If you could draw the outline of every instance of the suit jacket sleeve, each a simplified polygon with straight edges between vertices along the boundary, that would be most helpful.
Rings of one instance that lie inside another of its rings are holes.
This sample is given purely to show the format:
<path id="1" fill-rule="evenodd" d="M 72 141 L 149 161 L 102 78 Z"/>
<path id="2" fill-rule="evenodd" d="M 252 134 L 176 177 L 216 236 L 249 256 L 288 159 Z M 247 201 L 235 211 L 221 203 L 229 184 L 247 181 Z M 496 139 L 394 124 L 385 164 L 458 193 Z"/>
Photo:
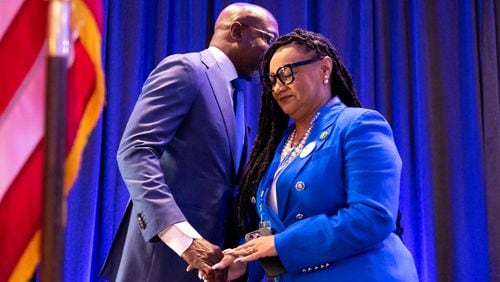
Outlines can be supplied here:
<path id="1" fill-rule="evenodd" d="M 166 182 L 160 166 L 160 159 L 165 148 L 175 135 L 177 129 L 190 109 L 196 96 L 199 92 L 197 84 L 195 67 L 182 55 L 173 55 L 163 60 L 150 75 L 143 86 L 142 92 L 133 110 L 126 127 L 118 151 L 117 158 L 120 171 L 129 191 L 136 213 L 132 217 L 138 217 L 143 222 L 141 230 L 145 240 L 150 240 L 167 227 L 178 222 L 186 220 L 176 203 Z"/>
<path id="2" fill-rule="evenodd" d="M 393 140 L 392 131 L 383 117 L 375 111 L 367 111 L 360 115 L 349 113 L 337 122 L 344 126 L 337 142 L 341 143 L 347 201 L 346 206 L 333 215 L 320 214 L 297 222 L 287 227 L 285 231 L 276 235 L 275 244 L 279 255 L 288 271 L 293 272 L 308 266 L 321 264 L 352 256 L 373 247 L 384 240 L 395 228 L 395 218 L 398 208 L 399 188 L 401 168 L 401 161 Z M 331 184 L 325 183 L 323 189 L 328 189 Z"/>

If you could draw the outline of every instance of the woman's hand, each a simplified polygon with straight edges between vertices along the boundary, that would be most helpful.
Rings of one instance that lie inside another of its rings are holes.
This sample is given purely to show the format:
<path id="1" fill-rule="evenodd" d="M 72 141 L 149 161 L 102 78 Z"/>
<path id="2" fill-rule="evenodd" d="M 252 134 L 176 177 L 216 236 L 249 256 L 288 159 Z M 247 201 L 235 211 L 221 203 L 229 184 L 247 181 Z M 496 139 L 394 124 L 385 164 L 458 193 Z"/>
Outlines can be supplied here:
<path id="1" fill-rule="evenodd" d="M 234 262 L 247 262 L 256 260 L 263 257 L 268 257 L 277 256 L 277 252 L 275 248 L 274 241 L 274 235 L 270 236 L 262 236 L 258 238 L 252 240 L 231 250 L 229 249 L 224 251 L 224 255 L 231 255 L 236 258 Z"/>
<path id="2" fill-rule="evenodd" d="M 221 261 L 212 266 L 212 270 L 222 270 L 228 267 L 228 279 L 233 280 L 243 275 L 246 271 L 246 266 L 247 262 L 256 260 L 263 257 L 268 257 L 277 256 L 277 252 L 274 243 L 274 235 L 270 236 L 261 236 L 233 249 L 227 249 L 223 251 L 224 256 Z M 199 277 L 206 281 L 206 274 L 199 270 Z M 188 267 L 188 271 L 192 268 Z"/>
<path id="3" fill-rule="evenodd" d="M 245 274 L 246 270 L 247 263 L 243 262 L 235 262 L 236 258 L 238 258 L 234 256 L 227 253 L 233 252 L 233 249 L 227 249 L 223 251 L 224 256 L 221 261 L 217 263 L 212 266 L 212 270 L 216 271 L 224 271 L 227 267 L 227 277 L 228 281 L 236 279 L 240 277 Z M 206 273 L 200 270 L 198 272 L 198 277 L 202 280 L 206 282 L 212 281 L 208 279 Z M 188 265 L 188 271 L 192 269 L 192 267 Z"/>

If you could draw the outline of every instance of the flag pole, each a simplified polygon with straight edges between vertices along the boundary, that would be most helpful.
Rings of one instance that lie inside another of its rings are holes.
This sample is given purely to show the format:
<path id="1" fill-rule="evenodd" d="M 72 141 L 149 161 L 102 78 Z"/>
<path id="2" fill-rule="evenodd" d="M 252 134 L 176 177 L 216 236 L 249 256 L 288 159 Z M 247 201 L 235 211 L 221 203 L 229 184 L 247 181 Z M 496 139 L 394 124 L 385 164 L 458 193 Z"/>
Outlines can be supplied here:
<path id="1" fill-rule="evenodd" d="M 44 179 L 43 208 L 42 231 L 42 249 L 41 272 L 40 277 L 42 282 L 57 282 L 62 281 L 63 275 L 64 248 L 66 217 L 66 201 L 64 197 L 64 164 L 66 156 L 66 106 L 67 84 L 67 65 L 70 47 L 70 0 L 50 0 L 48 18 L 48 60 L 46 98 Z"/>

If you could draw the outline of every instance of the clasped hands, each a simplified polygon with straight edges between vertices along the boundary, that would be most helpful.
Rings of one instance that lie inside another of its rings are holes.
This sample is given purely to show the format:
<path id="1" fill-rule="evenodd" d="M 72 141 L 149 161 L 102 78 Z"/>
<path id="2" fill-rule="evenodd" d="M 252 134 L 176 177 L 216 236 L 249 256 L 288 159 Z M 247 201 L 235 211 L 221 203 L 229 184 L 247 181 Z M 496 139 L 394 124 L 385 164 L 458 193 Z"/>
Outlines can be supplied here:
<path id="1" fill-rule="evenodd" d="M 227 249 L 221 252 L 220 248 L 203 239 L 194 239 L 192 245 L 184 252 L 182 256 L 188 263 L 187 271 L 194 269 L 198 269 L 198 276 L 203 280 L 209 282 L 215 282 L 233 280 L 243 275 L 246 271 L 246 266 L 247 262 L 256 260 L 263 257 L 277 256 L 277 252 L 274 243 L 274 236 L 264 236 L 252 240 L 233 249 Z"/>

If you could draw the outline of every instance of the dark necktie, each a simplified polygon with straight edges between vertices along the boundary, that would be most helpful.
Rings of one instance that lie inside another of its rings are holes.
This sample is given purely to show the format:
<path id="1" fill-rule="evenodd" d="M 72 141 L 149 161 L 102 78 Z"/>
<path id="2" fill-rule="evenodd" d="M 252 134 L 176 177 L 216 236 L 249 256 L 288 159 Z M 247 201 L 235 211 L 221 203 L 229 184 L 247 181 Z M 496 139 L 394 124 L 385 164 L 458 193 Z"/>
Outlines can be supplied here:
<path id="1" fill-rule="evenodd" d="M 231 81 L 231 84 L 233 88 L 232 99 L 233 97 L 233 107 L 235 115 L 235 123 L 236 149 L 235 170 L 238 175 L 239 170 L 245 143 L 246 135 L 245 137 L 246 132 L 245 127 L 246 127 L 244 111 L 244 97 L 242 91 L 242 80 L 237 78 Z"/>

